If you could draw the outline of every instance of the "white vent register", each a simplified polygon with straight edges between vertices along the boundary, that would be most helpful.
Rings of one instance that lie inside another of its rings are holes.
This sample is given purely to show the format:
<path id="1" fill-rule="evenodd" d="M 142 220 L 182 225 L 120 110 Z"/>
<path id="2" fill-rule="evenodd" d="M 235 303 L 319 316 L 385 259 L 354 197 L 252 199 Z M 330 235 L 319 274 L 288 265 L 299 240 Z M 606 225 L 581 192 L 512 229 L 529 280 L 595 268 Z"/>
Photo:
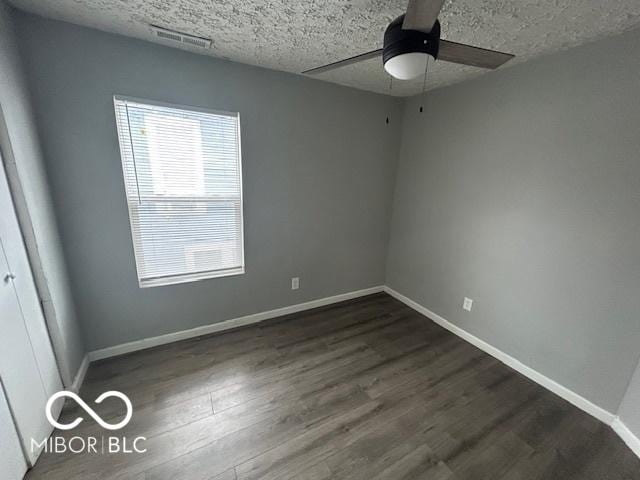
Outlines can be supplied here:
<path id="1" fill-rule="evenodd" d="M 241 160 L 239 114 L 176 106 L 115 96 L 114 101 L 124 179 L 138 279 L 141 287 L 171 284 L 244 273 L 244 259 Z"/>
<path id="2" fill-rule="evenodd" d="M 168 29 L 154 25 L 150 25 L 153 34 L 158 38 L 168 41 L 176 42 L 199 48 L 210 48 L 212 43 L 211 39 L 200 37 L 177 31 Z"/>

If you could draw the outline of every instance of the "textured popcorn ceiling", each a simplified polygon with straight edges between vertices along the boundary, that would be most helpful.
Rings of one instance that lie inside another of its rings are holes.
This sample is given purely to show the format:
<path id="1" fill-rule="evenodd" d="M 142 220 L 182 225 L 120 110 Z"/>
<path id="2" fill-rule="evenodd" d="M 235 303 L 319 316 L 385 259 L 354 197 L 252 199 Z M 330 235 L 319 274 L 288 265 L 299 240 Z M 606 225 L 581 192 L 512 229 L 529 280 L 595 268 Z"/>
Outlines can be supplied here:
<path id="1" fill-rule="evenodd" d="M 152 36 L 148 24 L 154 24 L 212 39 L 212 49 L 192 51 L 244 63 L 295 73 L 381 47 L 386 24 L 405 11 L 407 0 L 229 0 L 225 1 L 205 0 L 10 0 L 15 7 L 44 16 L 125 35 L 163 43 Z M 518 56 L 507 65 L 513 65 L 539 55 L 564 49 L 606 36 L 622 32 L 640 24 L 640 0 L 447 0 L 441 14 L 442 34 L 445 39 L 508 52 Z M 320 79 L 382 93 L 406 96 L 422 91 L 422 79 L 408 82 L 394 81 L 391 92 L 389 77 L 384 71 L 380 60 L 372 60 L 319 75 Z M 440 62 L 431 65 L 427 85 L 428 89 L 468 79 L 486 72 L 480 69 Z"/>

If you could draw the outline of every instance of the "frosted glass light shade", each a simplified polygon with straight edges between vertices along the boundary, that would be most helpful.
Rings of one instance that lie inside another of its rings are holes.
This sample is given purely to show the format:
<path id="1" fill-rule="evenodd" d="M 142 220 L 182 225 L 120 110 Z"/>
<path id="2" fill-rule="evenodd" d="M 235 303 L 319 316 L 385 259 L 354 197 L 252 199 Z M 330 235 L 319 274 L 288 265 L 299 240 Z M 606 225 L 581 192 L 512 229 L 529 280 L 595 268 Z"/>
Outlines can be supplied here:
<path id="1" fill-rule="evenodd" d="M 410 80 L 416 78 L 425 72 L 428 59 L 428 54 L 421 52 L 412 52 L 395 56 L 387 61 L 384 65 L 385 70 L 393 77 L 400 80 Z"/>

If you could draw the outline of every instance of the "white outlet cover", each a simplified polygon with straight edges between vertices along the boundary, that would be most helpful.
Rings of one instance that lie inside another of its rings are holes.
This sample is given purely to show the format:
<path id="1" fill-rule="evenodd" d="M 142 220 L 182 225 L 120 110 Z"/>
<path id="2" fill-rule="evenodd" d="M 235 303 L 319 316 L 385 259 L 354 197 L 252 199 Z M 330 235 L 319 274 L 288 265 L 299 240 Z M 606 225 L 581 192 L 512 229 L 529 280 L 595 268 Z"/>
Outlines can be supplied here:
<path id="1" fill-rule="evenodd" d="M 299 289 L 299 277 L 292 277 L 291 282 L 291 288 L 292 290 L 296 290 Z"/>
<path id="2" fill-rule="evenodd" d="M 470 312 L 472 308 L 473 302 L 473 300 L 467 297 L 464 297 L 463 305 L 463 309 Z"/>

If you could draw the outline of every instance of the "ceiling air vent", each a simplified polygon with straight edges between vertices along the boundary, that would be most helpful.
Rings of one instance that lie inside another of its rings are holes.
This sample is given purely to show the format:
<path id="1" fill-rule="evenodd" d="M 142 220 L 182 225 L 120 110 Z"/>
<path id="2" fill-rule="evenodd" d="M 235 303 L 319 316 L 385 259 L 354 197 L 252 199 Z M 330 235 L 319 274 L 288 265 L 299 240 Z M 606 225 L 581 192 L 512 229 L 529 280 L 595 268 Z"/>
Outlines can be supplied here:
<path id="1" fill-rule="evenodd" d="M 156 37 L 161 39 L 180 43 L 199 48 L 211 48 L 211 39 L 190 35 L 189 34 L 160 27 L 155 25 L 150 25 L 153 33 Z"/>

